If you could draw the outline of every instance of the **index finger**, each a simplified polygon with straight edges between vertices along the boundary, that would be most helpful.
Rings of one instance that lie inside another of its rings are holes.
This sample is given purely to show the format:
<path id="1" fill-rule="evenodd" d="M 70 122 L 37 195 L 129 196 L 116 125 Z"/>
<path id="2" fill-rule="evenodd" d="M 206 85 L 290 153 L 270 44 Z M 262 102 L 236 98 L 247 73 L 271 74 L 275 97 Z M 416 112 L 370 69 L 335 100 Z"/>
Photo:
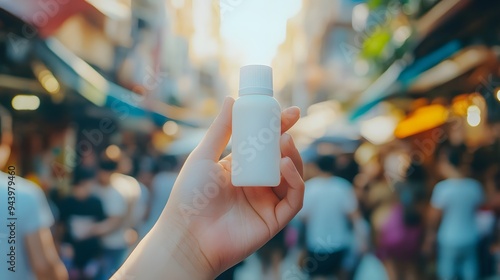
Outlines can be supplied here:
<path id="1" fill-rule="evenodd" d="M 232 116 L 232 108 L 234 103 L 234 99 L 230 97 L 226 97 L 221 111 L 209 128 L 203 139 L 191 154 L 191 158 L 207 159 L 217 161 L 220 157 L 228 142 L 231 136 L 232 126 L 231 128 Z"/>

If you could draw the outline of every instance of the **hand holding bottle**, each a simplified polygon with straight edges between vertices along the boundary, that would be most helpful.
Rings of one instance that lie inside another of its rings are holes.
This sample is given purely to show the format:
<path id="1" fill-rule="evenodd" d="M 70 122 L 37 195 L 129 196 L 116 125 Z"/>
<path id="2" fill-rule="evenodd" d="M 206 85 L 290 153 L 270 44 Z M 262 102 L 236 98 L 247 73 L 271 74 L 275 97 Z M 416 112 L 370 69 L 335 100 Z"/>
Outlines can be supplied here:
<path id="1" fill-rule="evenodd" d="M 302 161 L 292 139 L 287 133 L 280 136 L 281 159 L 280 163 L 281 181 L 277 187 L 234 187 L 231 183 L 231 155 L 219 160 L 231 136 L 232 111 L 234 100 L 228 96 L 225 101 L 221 112 L 210 128 L 205 137 L 189 157 L 181 171 L 166 207 L 156 225 L 139 245 L 113 279 L 125 279 L 132 277 L 158 279 L 168 275 L 170 279 L 212 279 L 223 271 L 247 257 L 268 241 L 290 221 L 302 207 L 304 191 L 304 183 L 302 179 Z M 281 117 L 282 132 L 287 131 L 299 118 L 299 108 L 293 107 L 283 111 Z"/>

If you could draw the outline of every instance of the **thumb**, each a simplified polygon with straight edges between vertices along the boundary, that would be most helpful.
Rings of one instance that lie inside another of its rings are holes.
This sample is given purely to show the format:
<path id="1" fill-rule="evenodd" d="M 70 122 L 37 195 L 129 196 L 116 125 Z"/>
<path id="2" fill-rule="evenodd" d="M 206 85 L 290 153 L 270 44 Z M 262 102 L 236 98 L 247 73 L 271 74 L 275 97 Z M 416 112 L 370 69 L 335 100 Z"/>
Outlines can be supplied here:
<path id="1" fill-rule="evenodd" d="M 193 152 L 191 157 L 199 159 L 206 159 L 216 161 L 218 161 L 221 155 L 228 143 L 231 136 L 232 128 L 232 110 L 234 102 L 233 98 L 229 96 L 225 98 L 221 111 L 208 130 L 202 141 Z"/>

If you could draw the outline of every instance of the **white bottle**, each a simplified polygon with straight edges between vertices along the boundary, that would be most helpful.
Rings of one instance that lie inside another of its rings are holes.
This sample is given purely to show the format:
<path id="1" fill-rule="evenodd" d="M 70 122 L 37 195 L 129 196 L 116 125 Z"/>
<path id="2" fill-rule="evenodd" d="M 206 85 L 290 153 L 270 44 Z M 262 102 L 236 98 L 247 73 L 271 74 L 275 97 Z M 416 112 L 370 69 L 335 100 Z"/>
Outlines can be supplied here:
<path id="1" fill-rule="evenodd" d="M 239 97 L 233 106 L 232 123 L 232 185 L 237 186 L 277 186 L 280 182 L 280 161 L 281 155 L 279 142 L 281 133 L 281 109 L 273 94 L 272 68 L 264 65 L 249 65 L 241 68 L 240 75 Z"/>

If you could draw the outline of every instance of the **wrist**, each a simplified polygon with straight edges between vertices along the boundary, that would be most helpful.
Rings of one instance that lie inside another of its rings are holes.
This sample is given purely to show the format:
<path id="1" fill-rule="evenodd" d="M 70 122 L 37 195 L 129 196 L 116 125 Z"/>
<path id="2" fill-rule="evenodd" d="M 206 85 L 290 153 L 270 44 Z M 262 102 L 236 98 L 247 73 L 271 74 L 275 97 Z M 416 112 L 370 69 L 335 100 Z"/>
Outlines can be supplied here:
<path id="1" fill-rule="evenodd" d="M 155 225 L 146 236 L 139 244 L 123 265 L 111 279 L 113 280 L 132 279 L 198 279 L 202 280 L 207 279 L 214 279 L 217 275 L 208 262 L 198 245 L 198 242 L 185 226 L 170 218 L 173 214 L 164 212 L 165 215 L 162 214 Z"/>
<path id="2" fill-rule="evenodd" d="M 177 276 L 179 277 L 174 279 L 185 279 L 181 277 L 186 276 L 186 279 L 214 279 L 219 273 L 214 270 L 210 262 L 202 251 L 199 241 L 189 228 L 189 225 L 181 220 L 177 219 L 178 215 L 174 214 L 170 211 L 166 210 L 165 215 L 161 215 L 152 231 L 152 238 L 157 238 L 159 243 L 155 242 L 151 244 L 164 244 L 162 249 L 172 258 L 171 263 L 176 266 L 171 268 L 178 271 L 183 274 Z"/>

